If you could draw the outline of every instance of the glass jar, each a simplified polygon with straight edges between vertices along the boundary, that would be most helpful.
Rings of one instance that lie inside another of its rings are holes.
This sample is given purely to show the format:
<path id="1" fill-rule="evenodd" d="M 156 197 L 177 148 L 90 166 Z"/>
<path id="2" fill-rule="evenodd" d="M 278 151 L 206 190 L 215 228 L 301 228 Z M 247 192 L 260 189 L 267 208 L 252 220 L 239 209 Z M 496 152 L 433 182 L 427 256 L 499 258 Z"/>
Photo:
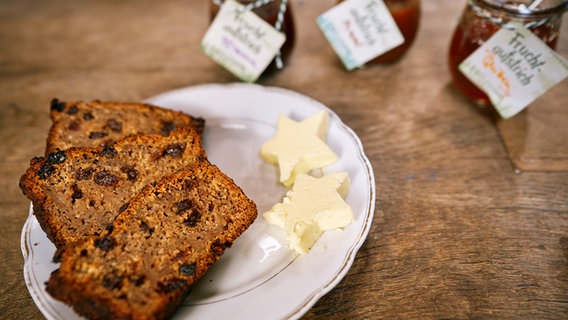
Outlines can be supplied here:
<path id="1" fill-rule="evenodd" d="M 286 36 L 286 40 L 280 50 L 280 55 L 284 67 L 288 61 L 294 46 L 295 40 L 295 29 L 292 11 L 289 0 L 286 4 L 286 9 L 283 18 L 281 27 L 279 31 L 283 32 Z M 259 6 L 251 10 L 269 24 L 275 27 L 283 0 L 275 0 L 265 4 Z M 220 9 L 219 3 L 224 2 L 219 0 L 210 0 L 210 16 L 211 22 L 215 18 Z M 262 74 L 265 74 L 277 70 L 276 57 Z M 257 2 L 259 0 L 236 0 L 241 4 L 246 5 Z"/>
<path id="2" fill-rule="evenodd" d="M 418 30 L 421 12 L 420 7 L 420 0 L 384 0 L 384 2 L 401 32 L 404 38 L 404 43 L 388 51 L 366 63 L 367 65 L 378 64 L 389 64 L 398 61 L 408 50 L 414 41 Z M 347 0 L 340 0 L 336 3 L 342 2 Z"/>
<path id="3" fill-rule="evenodd" d="M 563 13 L 568 5 L 568 0 L 468 0 L 459 22 L 454 32 L 449 49 L 449 66 L 454 86 L 468 98 L 480 106 L 491 106 L 490 100 L 487 95 L 462 74 L 458 69 L 459 64 L 484 43 L 504 25 L 511 21 L 520 22 L 546 43 L 552 49 L 556 48 Z"/>
<path id="4" fill-rule="evenodd" d="M 384 0 L 385 3 L 401 32 L 404 38 L 404 43 L 375 58 L 366 64 L 388 64 L 398 61 L 408 50 L 414 41 L 418 29 L 420 18 L 420 0 Z"/>

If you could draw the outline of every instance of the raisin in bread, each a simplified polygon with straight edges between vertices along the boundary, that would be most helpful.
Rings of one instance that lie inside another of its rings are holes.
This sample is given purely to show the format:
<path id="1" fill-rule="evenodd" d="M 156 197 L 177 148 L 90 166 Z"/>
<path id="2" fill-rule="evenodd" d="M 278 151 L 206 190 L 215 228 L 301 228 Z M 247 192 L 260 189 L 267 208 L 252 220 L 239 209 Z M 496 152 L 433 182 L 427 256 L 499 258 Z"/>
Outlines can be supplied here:
<path id="1" fill-rule="evenodd" d="M 77 313 L 92 319 L 161 319 L 169 317 L 189 294 L 190 287 L 253 222 L 257 215 L 256 206 L 231 179 L 206 160 L 196 165 L 161 180 L 156 186 L 148 186 L 131 199 L 127 207 L 116 219 L 107 233 L 98 237 L 91 237 L 66 247 L 57 259 L 61 263 L 58 269 L 52 273 L 47 285 L 47 292 L 57 299 L 71 305 Z"/>
<path id="2" fill-rule="evenodd" d="M 204 126 L 204 120 L 187 115 L 181 112 L 165 109 L 148 104 L 135 103 L 102 102 L 97 100 L 90 102 L 79 101 L 75 102 L 63 102 L 53 98 L 51 102 L 50 113 L 52 124 L 48 135 L 46 147 L 46 154 L 76 146 L 87 146 L 91 147 L 108 145 L 126 135 L 140 133 L 156 133 L 166 135 L 175 129 L 180 127 L 193 128 L 201 133 Z"/>
<path id="3" fill-rule="evenodd" d="M 26 196 L 32 201 L 34 212 L 42 228 L 58 248 L 87 236 L 100 234 L 116 217 L 124 204 L 147 184 L 157 182 L 162 176 L 172 173 L 206 158 L 206 154 L 202 147 L 200 135 L 193 129 L 181 128 L 171 132 L 168 137 L 157 134 L 139 135 L 130 135 L 108 146 L 94 148 L 78 147 L 52 153 L 46 156 L 32 159 L 30 166 L 20 180 L 20 186 Z"/>

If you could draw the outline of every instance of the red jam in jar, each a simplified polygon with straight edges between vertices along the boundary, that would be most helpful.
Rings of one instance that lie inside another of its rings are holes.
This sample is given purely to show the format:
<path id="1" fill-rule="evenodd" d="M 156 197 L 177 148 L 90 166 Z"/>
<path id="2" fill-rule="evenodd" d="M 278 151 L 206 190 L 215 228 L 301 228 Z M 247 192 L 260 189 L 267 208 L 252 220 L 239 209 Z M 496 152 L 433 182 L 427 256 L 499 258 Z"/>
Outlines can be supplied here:
<path id="1" fill-rule="evenodd" d="M 389 64 L 398 61 L 408 50 L 414 41 L 416 36 L 419 25 L 421 11 L 420 8 L 420 0 L 384 0 L 384 2 L 401 32 L 404 38 L 404 43 L 388 51 L 368 62 L 367 65 L 372 64 Z M 339 3 L 347 0 L 340 0 Z"/>
<path id="2" fill-rule="evenodd" d="M 293 49 L 295 41 L 295 29 L 292 11 L 289 0 L 286 4 L 286 9 L 283 18 L 280 30 L 282 32 L 286 35 L 286 40 L 280 51 L 283 66 L 285 66 Z M 252 9 L 252 11 L 269 24 L 275 26 L 278 19 L 278 16 L 281 9 L 282 0 L 275 0 Z M 221 7 L 216 3 L 220 3 L 224 1 L 215 1 L 211 0 L 210 11 L 210 15 L 211 21 L 215 18 Z M 277 70 L 276 57 L 267 68 L 263 74 Z M 246 5 L 258 2 L 258 0 L 236 0 L 241 4 Z"/>
<path id="3" fill-rule="evenodd" d="M 404 43 L 397 47 L 368 62 L 368 64 L 388 64 L 398 61 L 407 51 L 413 43 L 417 33 L 420 19 L 420 0 L 385 0 L 385 3 L 401 32 L 404 38 Z"/>
<path id="4" fill-rule="evenodd" d="M 459 64 L 478 48 L 482 45 L 504 25 L 510 21 L 518 21 L 523 23 L 550 47 L 554 50 L 557 43 L 561 21 L 561 16 L 567 5 L 568 1 L 564 0 L 523 1 L 519 0 L 514 1 L 492 0 L 469 0 L 457 26 L 454 32 L 449 49 L 449 66 L 454 86 L 470 100 L 481 106 L 491 106 L 490 100 L 487 95 L 462 74 L 458 69 Z M 531 7 L 532 2 L 535 6 Z"/>

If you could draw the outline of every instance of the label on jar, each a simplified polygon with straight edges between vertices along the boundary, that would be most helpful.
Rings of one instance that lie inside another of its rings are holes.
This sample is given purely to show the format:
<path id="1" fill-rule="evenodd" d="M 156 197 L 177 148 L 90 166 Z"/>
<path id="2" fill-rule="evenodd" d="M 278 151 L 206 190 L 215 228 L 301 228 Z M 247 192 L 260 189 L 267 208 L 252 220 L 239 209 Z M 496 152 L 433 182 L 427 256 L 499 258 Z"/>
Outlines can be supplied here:
<path id="1" fill-rule="evenodd" d="M 349 0 L 341 3 L 327 11 L 317 18 L 317 24 L 343 63 L 347 70 L 352 70 L 362 65 L 376 57 L 404 43 L 404 38 L 383 0 Z"/>
<path id="2" fill-rule="evenodd" d="M 201 49 L 208 56 L 244 82 L 255 82 L 277 54 L 285 41 L 285 35 L 276 29 L 250 10 L 244 10 L 244 6 L 234 0 L 226 0 L 206 33 L 201 43 Z"/>
<path id="3" fill-rule="evenodd" d="M 519 23 L 511 23 L 501 29 L 460 64 L 458 68 L 469 79 L 488 95 L 494 107 L 504 119 L 509 119 L 521 111 L 545 92 L 568 76 L 568 61 L 556 53 L 539 38 L 523 25 Z"/>

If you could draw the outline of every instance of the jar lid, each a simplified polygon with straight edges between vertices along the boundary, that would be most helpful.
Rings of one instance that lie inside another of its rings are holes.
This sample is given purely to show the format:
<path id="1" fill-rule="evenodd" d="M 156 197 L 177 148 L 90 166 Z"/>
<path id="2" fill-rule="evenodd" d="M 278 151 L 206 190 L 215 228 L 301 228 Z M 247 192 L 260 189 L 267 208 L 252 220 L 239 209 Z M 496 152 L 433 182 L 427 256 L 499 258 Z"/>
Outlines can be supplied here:
<path id="1" fill-rule="evenodd" d="M 515 16 L 523 16 L 528 17 L 543 16 L 560 15 L 568 10 L 568 0 L 479 0 L 475 1 L 482 4 L 492 9 L 499 10 Z"/>

